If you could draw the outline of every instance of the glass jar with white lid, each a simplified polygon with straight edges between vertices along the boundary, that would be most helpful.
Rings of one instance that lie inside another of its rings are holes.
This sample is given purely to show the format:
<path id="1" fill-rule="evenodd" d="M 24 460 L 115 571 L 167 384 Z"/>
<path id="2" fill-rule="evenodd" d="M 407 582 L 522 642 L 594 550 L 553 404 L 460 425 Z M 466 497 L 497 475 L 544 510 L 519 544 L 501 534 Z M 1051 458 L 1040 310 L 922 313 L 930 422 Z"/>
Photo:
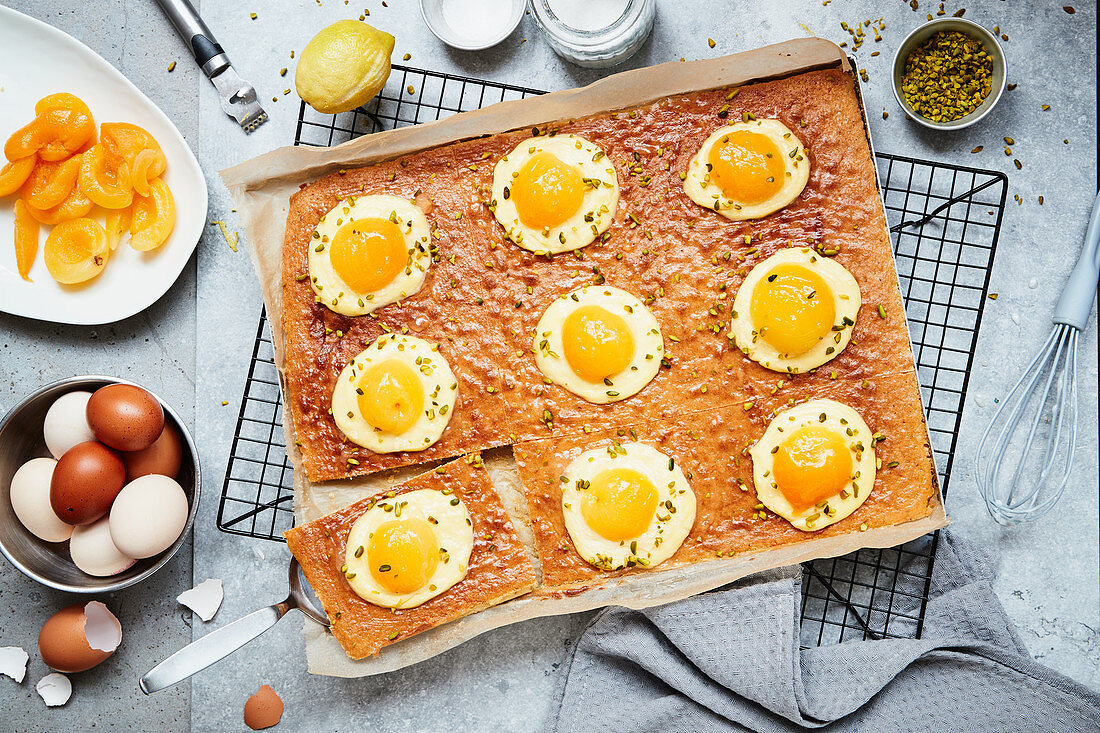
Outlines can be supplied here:
<path id="1" fill-rule="evenodd" d="M 639 50 L 651 32 L 655 14 L 656 0 L 532 0 L 532 10 L 550 45 L 560 56 L 577 65 L 593 68 L 607 67 L 623 62 Z"/>

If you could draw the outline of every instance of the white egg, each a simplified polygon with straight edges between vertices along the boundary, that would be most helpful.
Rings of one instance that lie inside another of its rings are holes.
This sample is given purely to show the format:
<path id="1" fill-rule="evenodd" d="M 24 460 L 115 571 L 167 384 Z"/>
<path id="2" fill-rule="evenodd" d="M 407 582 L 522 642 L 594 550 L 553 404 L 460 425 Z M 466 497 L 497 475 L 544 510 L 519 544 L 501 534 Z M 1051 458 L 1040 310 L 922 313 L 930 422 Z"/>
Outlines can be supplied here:
<path id="1" fill-rule="evenodd" d="M 182 487 L 174 479 L 156 474 L 150 474 L 136 479 L 124 486 L 113 502 L 109 516 L 111 538 L 122 553 L 137 558 L 149 558 L 167 549 L 181 536 L 186 525 L 189 512 L 188 499 Z"/>
<path id="2" fill-rule="evenodd" d="M 810 248 L 799 247 L 782 250 L 756 265 L 741 284 L 732 306 L 730 332 L 738 348 L 751 359 L 774 371 L 796 374 L 808 372 L 835 358 L 849 343 L 861 303 L 861 293 L 858 283 L 849 271 L 837 262 L 821 255 Z"/>
<path id="3" fill-rule="evenodd" d="M 694 202 L 735 221 L 762 218 L 788 205 L 802 193 L 808 181 L 810 165 L 807 152 L 798 138 L 781 122 L 775 119 L 753 120 L 734 121 L 717 130 L 705 140 L 689 164 L 684 179 L 684 190 Z"/>
<path id="4" fill-rule="evenodd" d="M 588 563 L 602 570 L 616 570 L 628 567 L 654 567 L 672 556 L 690 533 L 696 514 L 696 498 L 683 472 L 671 457 L 644 443 L 610 443 L 607 447 L 590 450 L 570 463 L 564 472 L 562 502 L 565 524 L 577 552 Z"/>
<path id="5" fill-rule="evenodd" d="M 376 453 L 424 450 L 440 439 L 452 415 L 457 395 L 457 381 L 438 345 L 412 336 L 389 334 L 380 337 L 348 363 L 338 376 L 332 397 L 332 414 L 338 428 L 353 442 Z"/>
<path id="6" fill-rule="evenodd" d="M 510 240 L 521 247 L 538 254 L 566 252 L 586 246 L 606 231 L 613 223 L 619 198 L 619 189 L 615 168 L 602 149 L 585 139 L 571 134 L 535 137 L 522 141 L 495 165 L 491 207 Z"/>
<path id="7" fill-rule="evenodd" d="M 351 316 L 365 315 L 390 303 L 410 297 L 421 289 L 431 262 L 429 222 L 421 210 L 408 200 L 389 195 L 375 194 L 346 198 L 321 218 L 313 234 L 308 252 L 310 281 L 318 302 L 335 312 Z"/>
<path id="8" fill-rule="evenodd" d="M 349 532 L 345 555 L 345 576 L 355 593 L 370 603 L 391 608 L 410 608 L 418 606 L 449 589 L 465 577 L 473 547 L 472 523 L 462 500 L 448 490 L 421 489 L 377 500 L 355 522 Z"/>
<path id="9" fill-rule="evenodd" d="M 48 542 L 62 542 L 69 539 L 73 531 L 73 526 L 61 521 L 54 512 L 50 500 L 50 484 L 57 461 L 51 458 L 35 458 L 22 465 L 12 477 L 9 494 L 14 512 L 25 528 L 38 538 Z"/>
<path id="10" fill-rule="evenodd" d="M 113 542 L 110 531 L 109 518 L 105 516 L 92 524 L 75 526 L 69 545 L 70 555 L 75 565 L 86 574 L 98 577 L 106 577 L 116 575 L 126 570 L 135 563 L 135 559 L 121 552 Z"/>
<path id="11" fill-rule="evenodd" d="M 870 496 L 876 476 L 875 437 L 861 416 L 849 406 L 832 400 L 820 399 L 806 402 L 779 413 L 770 422 L 763 436 L 750 450 L 753 466 L 755 488 L 760 502 L 771 511 L 785 518 L 796 528 L 808 532 L 822 529 L 851 515 Z"/>
<path id="12" fill-rule="evenodd" d="M 663 355 L 663 339 L 658 321 L 640 299 L 623 290 L 605 285 L 591 285 L 561 296 L 549 305 L 539 320 L 534 337 L 533 350 L 537 366 L 548 379 L 590 402 L 603 404 L 623 400 L 642 390 L 658 373 Z"/>
<path id="13" fill-rule="evenodd" d="M 58 459 L 68 450 L 79 443 L 96 440 L 86 418 L 86 410 L 88 401 L 92 396 L 90 392 L 82 391 L 73 391 L 65 394 L 55 400 L 47 412 L 44 420 L 43 431 L 45 443 L 53 456 Z"/>

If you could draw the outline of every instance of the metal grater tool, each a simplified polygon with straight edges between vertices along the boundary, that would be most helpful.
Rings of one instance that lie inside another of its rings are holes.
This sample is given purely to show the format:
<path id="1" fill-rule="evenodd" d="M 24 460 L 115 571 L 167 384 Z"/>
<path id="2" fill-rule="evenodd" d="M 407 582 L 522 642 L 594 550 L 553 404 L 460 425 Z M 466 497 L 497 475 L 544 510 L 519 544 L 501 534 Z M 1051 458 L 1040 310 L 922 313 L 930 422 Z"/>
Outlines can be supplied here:
<path id="1" fill-rule="evenodd" d="M 221 106 L 225 113 L 234 118 L 246 134 L 250 134 L 268 120 L 268 116 L 259 103 L 255 88 L 239 76 L 232 66 L 226 54 L 189 0 L 156 0 L 190 50 L 203 72 L 215 86 L 219 94 Z"/>

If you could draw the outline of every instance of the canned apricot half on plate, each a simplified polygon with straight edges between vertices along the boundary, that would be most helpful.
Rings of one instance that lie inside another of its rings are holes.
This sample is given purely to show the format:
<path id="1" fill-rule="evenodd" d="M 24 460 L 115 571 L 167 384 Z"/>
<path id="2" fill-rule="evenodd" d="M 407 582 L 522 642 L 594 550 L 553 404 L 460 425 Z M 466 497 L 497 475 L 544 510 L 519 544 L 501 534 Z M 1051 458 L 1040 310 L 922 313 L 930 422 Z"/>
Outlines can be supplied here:
<path id="1" fill-rule="evenodd" d="M 62 203 L 69 195 L 77 182 L 81 166 L 81 157 L 79 154 L 60 162 L 38 161 L 23 187 L 23 199 L 30 205 L 38 209 L 49 209 Z"/>
<path id="2" fill-rule="evenodd" d="M 37 253 L 39 242 L 39 223 L 31 216 L 22 200 L 16 200 L 14 210 L 15 215 L 14 240 L 17 268 L 20 276 L 25 280 L 30 281 L 29 273 Z"/>
<path id="3" fill-rule="evenodd" d="M 105 266 L 109 253 L 109 247 L 105 230 L 96 220 L 89 218 L 79 218 L 58 224 L 47 237 L 44 247 L 44 259 L 48 272 L 58 283 L 73 284 L 84 282 L 98 276 Z"/>
<path id="4" fill-rule="evenodd" d="M 162 179 L 158 178 L 151 183 L 149 196 L 135 196 L 133 208 L 133 220 L 131 227 L 130 247 L 140 251 L 149 251 L 160 247 L 170 235 L 174 227 L 175 219 L 175 205 L 170 189 Z"/>
<path id="5" fill-rule="evenodd" d="M 94 203 L 108 209 L 117 209 L 129 206 L 133 199 L 133 191 L 129 178 L 128 166 L 124 160 L 108 155 L 103 143 L 98 143 L 83 154 L 79 180 L 80 188 Z"/>
<path id="6" fill-rule="evenodd" d="M 30 156 L 9 162 L 0 169 L 0 197 L 6 196 L 18 191 L 31 173 L 37 161 L 36 156 Z"/>

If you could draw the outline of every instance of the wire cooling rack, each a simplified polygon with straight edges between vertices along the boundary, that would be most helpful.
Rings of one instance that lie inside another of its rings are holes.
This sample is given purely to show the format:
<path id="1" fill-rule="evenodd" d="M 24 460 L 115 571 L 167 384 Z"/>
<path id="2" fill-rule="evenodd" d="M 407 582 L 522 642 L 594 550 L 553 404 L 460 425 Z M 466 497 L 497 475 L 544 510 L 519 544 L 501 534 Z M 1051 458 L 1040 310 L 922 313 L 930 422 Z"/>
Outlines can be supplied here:
<path id="1" fill-rule="evenodd" d="M 876 161 L 889 221 L 894 222 L 894 249 L 933 449 L 944 492 L 948 488 L 960 420 L 1007 194 L 1007 179 L 1001 173 L 878 153 Z M 808 647 L 855 639 L 910 638 L 921 634 L 938 534 L 931 534 L 897 548 L 863 550 L 838 558 L 818 560 L 804 564 L 801 643 Z M 292 470 L 283 444 L 281 391 L 265 312 L 261 315 L 219 508 L 218 527 L 228 533 L 277 541 L 293 524 Z M 396 66 L 384 91 L 366 107 L 338 115 L 321 115 L 302 103 L 294 141 L 296 145 L 329 146 L 380 130 L 426 122 L 499 102 L 541 94 L 538 90 Z"/>

